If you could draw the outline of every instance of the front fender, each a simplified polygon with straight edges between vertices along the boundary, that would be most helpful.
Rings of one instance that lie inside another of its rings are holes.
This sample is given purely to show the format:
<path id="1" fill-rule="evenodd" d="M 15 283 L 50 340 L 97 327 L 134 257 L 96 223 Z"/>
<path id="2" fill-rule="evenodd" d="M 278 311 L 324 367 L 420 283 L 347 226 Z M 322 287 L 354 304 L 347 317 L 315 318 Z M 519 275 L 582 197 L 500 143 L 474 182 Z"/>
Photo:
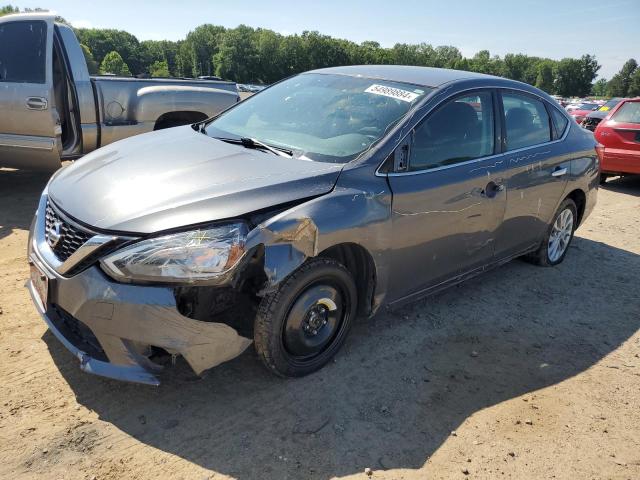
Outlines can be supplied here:
<path id="1" fill-rule="evenodd" d="M 380 306 L 386 293 L 389 267 L 390 237 L 391 193 L 384 177 L 374 177 L 371 173 L 363 175 L 364 168 L 342 172 L 334 191 L 291 208 L 257 225 L 247 236 L 247 249 L 263 247 L 264 253 L 264 272 L 266 276 L 265 293 L 273 290 L 288 276 L 309 258 L 317 256 L 329 248 L 341 244 L 356 244 L 367 250 L 373 260 L 375 270 L 376 286 L 374 294 L 374 307 Z M 359 189 L 349 186 L 357 182 Z"/>

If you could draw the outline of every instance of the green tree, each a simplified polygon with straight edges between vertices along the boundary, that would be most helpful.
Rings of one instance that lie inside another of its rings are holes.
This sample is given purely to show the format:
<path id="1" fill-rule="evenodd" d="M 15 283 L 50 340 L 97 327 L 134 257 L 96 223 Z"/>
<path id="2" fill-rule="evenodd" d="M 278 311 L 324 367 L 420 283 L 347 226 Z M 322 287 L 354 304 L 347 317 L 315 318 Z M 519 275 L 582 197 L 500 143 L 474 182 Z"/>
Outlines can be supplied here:
<path id="1" fill-rule="evenodd" d="M 254 38 L 254 30 L 250 27 L 241 24 L 239 27 L 227 31 L 224 36 L 218 52 L 214 55 L 213 60 L 216 66 L 216 74 L 223 78 L 233 79 L 239 82 L 246 83 L 260 80 L 259 64 L 257 44 Z"/>
<path id="2" fill-rule="evenodd" d="M 128 66 L 124 61 L 120 54 L 115 51 L 107 53 L 100 65 L 100 73 L 105 74 L 112 74 L 120 76 L 132 76 Z"/>
<path id="3" fill-rule="evenodd" d="M 151 68 L 155 62 L 166 62 L 168 67 L 169 75 L 178 76 L 182 74 L 178 72 L 177 63 L 177 58 L 179 46 L 179 42 L 176 42 L 164 40 L 160 41 L 148 40 L 140 42 L 140 53 L 143 64 L 148 69 L 147 71 L 151 74 Z"/>
<path id="4" fill-rule="evenodd" d="M 19 13 L 21 12 L 20 8 L 9 5 L 5 5 L 7 6 L 0 7 L 0 17 L 6 15 L 15 13 Z M 23 13 L 40 12 L 49 12 L 50 10 L 38 7 L 34 8 L 24 8 L 22 11 Z M 59 23 L 63 23 L 68 25 L 68 23 L 63 17 L 59 16 L 55 16 L 55 21 Z"/>
<path id="5" fill-rule="evenodd" d="M 98 74 L 98 65 L 93 56 L 89 48 L 85 44 L 80 44 L 82 50 L 84 55 L 88 70 L 90 74 Z"/>
<path id="6" fill-rule="evenodd" d="M 628 92 L 627 92 L 629 96 L 640 96 L 640 68 L 637 68 L 633 74 L 631 78 L 630 84 Z"/>
<path id="7" fill-rule="evenodd" d="M 638 69 L 638 65 L 635 59 L 631 58 L 625 63 L 619 72 L 612 77 L 607 87 L 607 95 L 624 97 L 628 95 L 630 87 L 632 82 L 632 78 Z"/>
<path id="8" fill-rule="evenodd" d="M 607 86 L 608 81 L 604 78 L 602 78 L 593 84 L 593 94 L 597 96 L 606 96 Z"/>
<path id="9" fill-rule="evenodd" d="M 169 67 L 167 61 L 156 61 L 150 66 L 149 72 L 152 77 L 170 77 Z"/>
<path id="10" fill-rule="evenodd" d="M 193 67 L 193 76 L 208 75 L 214 75 L 216 68 L 213 62 L 213 58 L 218 52 L 226 31 L 225 27 L 208 24 L 204 24 L 199 26 L 187 35 L 185 42 L 187 48 L 192 59 Z"/>
<path id="11" fill-rule="evenodd" d="M 556 92 L 562 96 L 578 96 L 582 97 L 588 95 L 591 91 L 593 79 L 595 78 L 600 66 L 592 55 L 585 55 L 578 59 L 564 58 L 556 66 L 554 87 Z"/>
<path id="12" fill-rule="evenodd" d="M 554 85 L 554 78 L 553 73 L 554 63 L 548 60 L 544 60 L 537 64 L 537 74 L 535 84 L 536 87 L 550 94 L 553 93 Z"/>
<path id="13" fill-rule="evenodd" d="M 2 16 L 15 13 L 20 13 L 20 8 L 9 5 L 5 5 L 7 6 L 0 7 L 0 16 Z"/>
<path id="14" fill-rule="evenodd" d="M 530 63 L 529 57 L 523 54 L 512 54 L 510 53 L 505 55 L 504 59 L 502 75 L 510 79 L 521 81 L 525 81 L 525 76 L 529 67 Z"/>
<path id="15" fill-rule="evenodd" d="M 493 75 L 500 75 L 503 69 L 503 63 L 499 56 L 495 56 L 491 57 L 489 50 L 482 50 L 474 55 L 471 60 L 470 67 L 471 70 L 476 72 Z"/>
<path id="16" fill-rule="evenodd" d="M 141 48 L 138 39 L 133 35 L 125 31 L 112 29 L 76 29 L 75 31 L 80 43 L 87 45 L 98 63 L 102 63 L 107 54 L 113 51 L 117 52 L 134 74 L 140 74 L 146 72 L 146 66 L 143 61 Z"/>

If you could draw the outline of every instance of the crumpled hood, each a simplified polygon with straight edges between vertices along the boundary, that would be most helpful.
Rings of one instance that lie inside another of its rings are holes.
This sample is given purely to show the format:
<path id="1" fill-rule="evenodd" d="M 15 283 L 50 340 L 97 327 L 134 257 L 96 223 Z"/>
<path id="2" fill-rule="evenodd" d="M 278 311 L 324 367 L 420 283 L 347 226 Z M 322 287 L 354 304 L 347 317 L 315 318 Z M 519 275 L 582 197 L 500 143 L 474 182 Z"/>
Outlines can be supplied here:
<path id="1" fill-rule="evenodd" d="M 48 187 L 49 197 L 64 211 L 81 222 L 100 229 L 137 233 L 150 233 L 208 221 L 231 218 L 271 206 L 326 193 L 332 189 L 343 165 L 286 158 L 219 141 L 185 126 L 144 134 L 114 143 L 89 154 L 56 174 Z"/>

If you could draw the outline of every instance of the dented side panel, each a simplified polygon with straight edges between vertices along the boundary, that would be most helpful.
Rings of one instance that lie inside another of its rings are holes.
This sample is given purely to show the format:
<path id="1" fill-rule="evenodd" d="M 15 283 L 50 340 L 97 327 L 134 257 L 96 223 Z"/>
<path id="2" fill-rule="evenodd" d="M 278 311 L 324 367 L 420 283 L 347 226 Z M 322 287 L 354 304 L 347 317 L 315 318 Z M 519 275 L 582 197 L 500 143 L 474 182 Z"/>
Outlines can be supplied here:
<path id="1" fill-rule="evenodd" d="M 328 248 L 345 243 L 356 244 L 366 249 L 372 258 L 375 268 L 376 287 L 373 298 L 373 312 L 380 305 L 386 292 L 389 269 L 391 194 L 386 178 L 375 176 L 370 166 L 365 166 L 344 171 L 332 192 L 292 208 L 261 223 L 248 234 L 247 249 L 264 247 L 264 267 L 267 278 L 265 292 L 275 289 L 280 282 L 309 258 L 319 255 Z"/>
<path id="2" fill-rule="evenodd" d="M 501 183 L 505 172 L 505 161 L 500 156 L 485 161 L 416 175 L 394 176 L 389 178 L 394 195 L 392 220 L 394 236 L 392 260 L 393 264 L 390 297 L 391 301 L 438 284 L 448 279 L 491 262 L 495 246 L 496 235 L 504 214 L 507 198 L 506 191 L 498 191 L 491 198 L 485 193 L 489 182 Z"/>

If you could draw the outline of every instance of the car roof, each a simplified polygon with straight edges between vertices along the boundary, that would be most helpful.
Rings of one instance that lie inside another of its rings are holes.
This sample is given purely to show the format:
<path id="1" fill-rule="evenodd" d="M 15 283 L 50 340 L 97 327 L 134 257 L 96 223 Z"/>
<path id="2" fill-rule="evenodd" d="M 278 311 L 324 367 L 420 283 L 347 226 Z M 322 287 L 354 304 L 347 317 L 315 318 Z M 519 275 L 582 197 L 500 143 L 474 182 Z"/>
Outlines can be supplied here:
<path id="1" fill-rule="evenodd" d="M 478 73 L 458 70 L 429 67 L 410 66 L 400 65 L 355 65 L 349 66 L 332 67 L 314 70 L 305 73 L 339 74 L 341 75 L 356 76 L 408 83 L 429 87 L 437 87 L 444 84 L 459 80 L 476 79 L 494 79 L 506 80 L 499 77 Z"/>
<path id="2" fill-rule="evenodd" d="M 50 13 L 52 12 L 44 11 L 42 12 L 25 12 L 10 14 L 0 17 L 0 21 L 7 22 L 11 21 L 26 20 L 33 20 L 54 21 L 57 15 Z"/>

